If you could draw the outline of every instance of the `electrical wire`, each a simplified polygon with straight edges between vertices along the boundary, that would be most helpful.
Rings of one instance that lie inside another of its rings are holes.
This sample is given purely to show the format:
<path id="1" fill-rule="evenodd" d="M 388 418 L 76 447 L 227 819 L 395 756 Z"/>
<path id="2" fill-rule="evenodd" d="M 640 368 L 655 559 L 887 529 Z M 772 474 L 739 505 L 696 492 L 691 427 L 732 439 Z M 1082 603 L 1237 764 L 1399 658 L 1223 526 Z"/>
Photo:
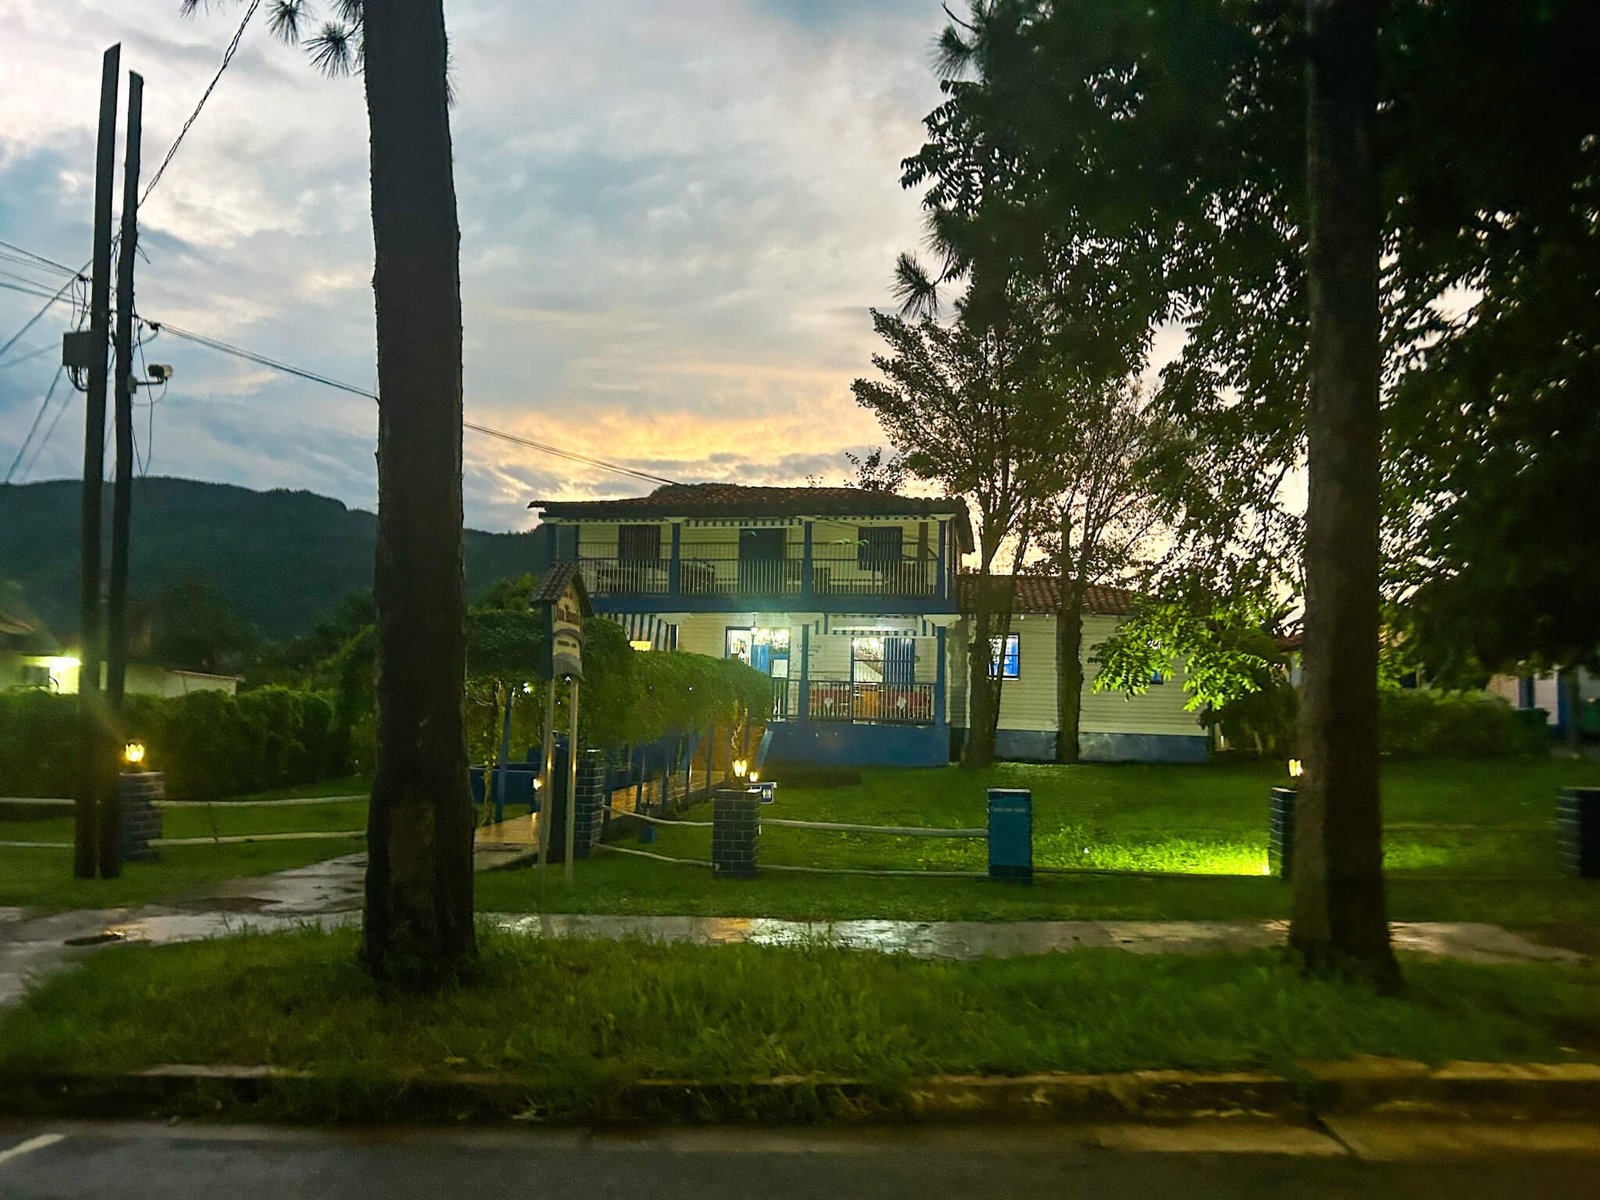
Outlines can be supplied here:
<path id="1" fill-rule="evenodd" d="M 79 274 L 69 267 L 57 261 L 3 240 L 0 240 L 0 247 L 38 263 L 64 273 L 74 275 Z"/>
<path id="2" fill-rule="evenodd" d="M 136 321 L 153 332 L 166 331 L 175 336 L 226 354 L 331 388 L 376 401 L 379 396 L 374 392 L 169 323 L 152 321 L 136 315 Z M 514 434 L 469 420 L 463 420 L 463 428 L 576 463 L 657 484 L 675 484 L 680 481 Z M 75 277 L 47 299 L 44 306 L 0 351 L 0 357 L 55 303 L 78 303 L 61 299 L 63 293 L 79 281 Z M 23 288 L 0 281 L 0 287 Z M 42 289 L 28 294 L 47 295 Z"/>
<path id="3" fill-rule="evenodd" d="M 48 409 L 57 387 L 65 370 L 64 366 L 57 369 L 31 426 L 21 445 L 5 477 L 4 483 L 9 485 L 17 471 Z"/>
<path id="4" fill-rule="evenodd" d="M 146 202 L 175 156 L 185 137 L 196 120 L 232 59 L 249 24 L 259 7 L 260 0 L 252 0 L 226 49 L 220 65 L 159 165 L 139 197 L 140 206 Z"/>
<path id="5" fill-rule="evenodd" d="M 147 326 L 234 356 L 326 386 L 377 401 L 377 394 L 362 388 L 170 324 L 144 321 Z M 526 438 L 471 421 L 463 420 L 464 428 L 571 461 L 659 484 L 674 484 L 675 480 Z"/>

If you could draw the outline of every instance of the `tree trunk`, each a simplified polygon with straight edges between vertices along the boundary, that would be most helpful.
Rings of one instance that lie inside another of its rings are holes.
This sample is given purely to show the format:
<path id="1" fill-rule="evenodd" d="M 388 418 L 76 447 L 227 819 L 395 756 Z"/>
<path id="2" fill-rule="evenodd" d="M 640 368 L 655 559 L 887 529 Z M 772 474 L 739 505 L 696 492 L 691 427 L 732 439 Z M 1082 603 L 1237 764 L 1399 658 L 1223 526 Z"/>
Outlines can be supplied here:
<path id="1" fill-rule="evenodd" d="M 971 768 L 987 767 L 993 763 L 995 720 L 992 713 L 993 699 L 990 674 L 992 659 L 991 634 L 992 626 L 991 599 L 989 592 L 990 576 L 985 571 L 977 580 L 973 638 L 969 648 L 969 673 L 967 730 L 960 757 L 961 766 Z"/>
<path id="2" fill-rule="evenodd" d="M 1311 968 L 1362 974 L 1384 988 L 1400 983 L 1385 917 L 1378 768 L 1377 689 L 1378 642 L 1379 346 L 1378 279 L 1380 216 L 1372 140 L 1377 84 L 1377 19 L 1382 0 L 1308 0 L 1308 175 L 1310 218 L 1308 273 L 1310 312 L 1305 654 L 1300 733 L 1306 768 L 1299 792 L 1293 875 L 1295 887 L 1290 942 Z"/>
<path id="3" fill-rule="evenodd" d="M 459 237 L 446 92 L 446 38 L 441 0 L 384 0 L 364 6 L 365 82 L 370 130 L 379 392 L 379 514 L 374 589 L 377 617 L 377 755 L 368 830 L 364 957 L 374 975 L 422 981 L 451 974 L 474 956 L 472 853 L 473 825 L 466 756 L 464 709 L 465 663 L 462 482 L 462 336 L 459 273 Z"/>
<path id="4" fill-rule="evenodd" d="M 1055 759 L 1061 763 L 1078 763 L 1081 753 L 1079 734 L 1084 674 L 1082 664 L 1082 642 L 1083 588 L 1080 582 L 1062 579 L 1063 602 L 1058 615 L 1056 645 L 1058 730 Z"/>

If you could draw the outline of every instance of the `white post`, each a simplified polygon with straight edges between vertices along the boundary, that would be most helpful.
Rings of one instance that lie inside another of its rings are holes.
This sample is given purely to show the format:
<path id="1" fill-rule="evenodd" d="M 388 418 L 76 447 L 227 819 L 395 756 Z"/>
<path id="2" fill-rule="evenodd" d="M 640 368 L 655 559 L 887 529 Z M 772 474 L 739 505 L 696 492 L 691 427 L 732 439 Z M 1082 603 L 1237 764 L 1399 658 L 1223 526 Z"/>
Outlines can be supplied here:
<path id="1" fill-rule="evenodd" d="M 543 757 L 540 805 L 537 821 L 539 903 L 541 908 L 544 898 L 547 869 L 549 814 L 554 801 L 553 772 L 553 734 L 555 714 L 555 679 L 546 680 L 546 699 L 543 741 Z"/>
<path id="2" fill-rule="evenodd" d="M 574 677 L 570 681 L 569 702 L 570 708 L 569 731 L 569 755 L 567 789 L 567 810 L 565 815 L 564 868 L 564 885 L 570 889 L 574 880 L 575 834 L 577 801 L 576 790 L 578 759 L 578 736 L 580 680 Z"/>

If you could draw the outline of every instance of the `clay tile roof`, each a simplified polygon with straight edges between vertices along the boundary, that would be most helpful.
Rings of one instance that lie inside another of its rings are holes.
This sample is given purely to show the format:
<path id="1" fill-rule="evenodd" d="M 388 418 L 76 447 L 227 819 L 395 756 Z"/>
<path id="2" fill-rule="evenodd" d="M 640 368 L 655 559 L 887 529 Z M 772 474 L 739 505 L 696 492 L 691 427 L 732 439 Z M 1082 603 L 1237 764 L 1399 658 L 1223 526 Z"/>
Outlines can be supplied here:
<path id="1" fill-rule="evenodd" d="M 1059 611 L 1061 598 L 1060 576 L 1032 575 L 992 576 L 996 588 L 1014 580 L 1015 590 L 1012 611 L 1018 613 L 1054 613 Z M 1136 592 L 1114 586 L 1091 585 L 1085 597 L 1085 612 L 1094 615 L 1126 615 L 1134 611 L 1140 598 Z M 974 575 L 958 576 L 958 595 L 962 611 L 971 611 L 979 578 Z"/>
<path id="2" fill-rule="evenodd" d="M 545 516 L 560 519 L 622 520 L 673 517 L 751 517 L 798 516 L 844 517 L 875 516 L 916 518 L 938 515 L 953 516 L 964 550 L 972 547 L 966 505 L 960 498 L 907 497 L 891 492 L 844 487 L 792 487 L 758 486 L 724 483 L 662 485 L 646 496 L 594 501 L 532 501 L 528 507 L 542 509 Z"/>

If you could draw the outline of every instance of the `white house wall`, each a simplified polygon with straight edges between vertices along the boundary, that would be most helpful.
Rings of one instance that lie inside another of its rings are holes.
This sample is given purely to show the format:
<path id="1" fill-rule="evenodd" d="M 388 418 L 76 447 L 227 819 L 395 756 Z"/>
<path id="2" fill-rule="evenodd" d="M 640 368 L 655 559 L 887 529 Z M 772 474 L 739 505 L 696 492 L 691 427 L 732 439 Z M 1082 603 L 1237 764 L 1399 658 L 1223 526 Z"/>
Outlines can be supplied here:
<path id="1" fill-rule="evenodd" d="M 1205 738 L 1196 713 L 1184 710 L 1187 699 L 1181 668 L 1136 697 L 1119 692 L 1094 692 L 1093 684 L 1099 668 L 1092 661 L 1095 646 L 1110 637 L 1121 621 L 1115 616 L 1087 615 L 1083 621 L 1084 680 L 1080 698 L 1080 737 L 1086 757 L 1117 759 L 1161 757 L 1196 758 L 1204 756 Z M 1058 728 L 1056 691 L 1055 646 L 1057 618 L 1052 614 L 1016 614 L 1010 629 L 1019 636 L 1018 679 L 1003 682 L 997 745 L 1002 754 L 1034 758 L 1051 756 L 1050 744 Z M 970 635 L 970 621 L 964 621 L 953 657 L 951 708 L 966 725 L 967 702 L 964 647 Z"/>

